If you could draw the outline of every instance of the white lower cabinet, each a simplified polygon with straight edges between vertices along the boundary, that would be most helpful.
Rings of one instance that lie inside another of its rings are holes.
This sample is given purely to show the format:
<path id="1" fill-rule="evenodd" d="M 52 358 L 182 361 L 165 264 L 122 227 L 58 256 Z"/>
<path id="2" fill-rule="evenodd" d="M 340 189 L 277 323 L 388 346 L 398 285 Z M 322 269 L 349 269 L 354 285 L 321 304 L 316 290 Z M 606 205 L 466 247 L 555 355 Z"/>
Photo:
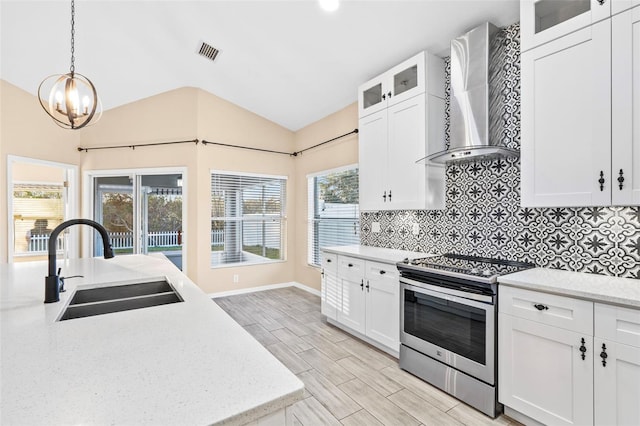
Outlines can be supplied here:
<path id="1" fill-rule="evenodd" d="M 399 278 L 397 268 L 393 265 L 367 261 L 365 272 L 365 305 L 366 309 L 365 334 L 372 339 L 396 351 L 399 351 Z"/>
<path id="2" fill-rule="evenodd" d="M 640 425 L 640 309 L 632 309 L 596 303 L 595 308 L 594 371 L 594 412 L 596 425 Z"/>
<path id="3" fill-rule="evenodd" d="M 369 339 L 380 347 L 396 355 L 399 350 L 399 276 L 395 264 L 371 261 L 353 257 L 338 255 L 335 281 L 330 281 L 327 269 L 323 267 L 322 296 L 322 313 L 337 323 Z M 330 305 L 329 294 L 341 295 L 336 305 L 334 314 L 334 307 Z"/>
<path id="4" fill-rule="evenodd" d="M 591 408 L 593 395 L 593 337 L 571 331 L 500 313 L 499 318 L 499 334 L 501 341 L 499 349 L 499 402 L 544 424 L 581 425 L 593 424 L 593 412 Z M 582 357 L 581 346 L 586 349 L 584 360 Z"/>
<path id="5" fill-rule="evenodd" d="M 500 286 L 498 331 L 499 401 L 507 407 L 538 422 L 551 425 L 640 425 L 640 309 L 626 308 L 504 286 Z"/>
<path id="6" fill-rule="evenodd" d="M 321 313 L 327 317 L 332 319 L 336 319 L 338 308 L 341 304 L 342 295 L 337 276 L 337 255 L 323 252 L 321 255 L 321 266 L 322 264 L 321 276 L 322 280 L 321 285 Z"/>

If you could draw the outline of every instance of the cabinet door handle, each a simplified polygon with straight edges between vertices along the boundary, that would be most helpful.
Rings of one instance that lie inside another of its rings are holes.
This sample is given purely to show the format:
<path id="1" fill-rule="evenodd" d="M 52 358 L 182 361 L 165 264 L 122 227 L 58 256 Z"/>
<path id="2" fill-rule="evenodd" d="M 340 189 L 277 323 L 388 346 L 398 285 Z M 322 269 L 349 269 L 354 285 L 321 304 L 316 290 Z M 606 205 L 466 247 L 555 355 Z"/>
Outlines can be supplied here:
<path id="1" fill-rule="evenodd" d="M 603 367 L 606 367 L 606 360 L 608 357 L 607 353 L 606 352 L 606 346 L 603 342 L 602 347 L 602 351 L 600 354 L 601 360 L 602 358 L 602 363 Z"/>
<path id="2" fill-rule="evenodd" d="M 349 262 L 348 267 L 353 267 L 353 265 L 354 264 L 350 263 Z"/>
<path id="3" fill-rule="evenodd" d="M 382 100 L 386 100 L 386 94 L 383 94 L 382 96 Z"/>
<path id="4" fill-rule="evenodd" d="M 391 190 L 389 190 L 388 199 L 389 197 L 389 202 L 391 202 L 392 198 L 392 194 Z"/>
<path id="5" fill-rule="evenodd" d="M 583 361 L 584 359 L 585 361 L 587 348 L 585 346 L 585 340 L 583 337 L 581 340 L 581 345 L 579 349 L 581 353 L 581 357 Z"/>
<path id="6" fill-rule="evenodd" d="M 605 2 L 605 0 L 597 0 L 599 5 L 600 5 L 602 6 Z"/>
<path id="7" fill-rule="evenodd" d="M 385 270 L 381 270 L 379 271 L 380 275 L 383 275 L 387 272 Z"/>
<path id="8" fill-rule="evenodd" d="M 366 289 L 367 287 L 367 292 L 371 291 L 369 290 L 370 288 L 369 282 L 367 279 Z"/>
<path id="9" fill-rule="evenodd" d="M 361 290 L 364 291 L 364 281 L 362 278 L 361 283 Z"/>
<path id="10" fill-rule="evenodd" d="M 326 261 L 327 263 L 331 263 L 333 261 L 331 259 L 327 259 Z"/>
<path id="11" fill-rule="evenodd" d="M 550 309 L 548 307 L 548 306 L 540 304 L 534 304 L 533 306 L 538 310 L 541 311 Z"/>
<path id="12" fill-rule="evenodd" d="M 605 182 L 604 175 L 603 171 L 600 171 L 600 178 L 598 180 L 600 187 L 600 191 L 603 191 L 604 189 L 604 184 Z"/>
<path id="13" fill-rule="evenodd" d="M 324 269 L 322 269 L 321 272 L 321 277 L 324 278 L 325 272 L 324 274 Z"/>
<path id="14" fill-rule="evenodd" d="M 623 173 L 623 169 L 620 169 L 619 173 L 619 177 L 617 179 L 619 185 L 619 189 L 621 190 L 623 189 L 623 185 L 625 178 L 624 180 Z"/>
<path id="15" fill-rule="evenodd" d="M 392 92 L 390 92 L 392 91 L 388 92 L 387 96 L 390 98 L 392 97 Z"/>
<path id="16" fill-rule="evenodd" d="M 386 196 L 386 191 L 384 191 L 383 198 L 383 202 L 386 202 L 387 194 Z"/>

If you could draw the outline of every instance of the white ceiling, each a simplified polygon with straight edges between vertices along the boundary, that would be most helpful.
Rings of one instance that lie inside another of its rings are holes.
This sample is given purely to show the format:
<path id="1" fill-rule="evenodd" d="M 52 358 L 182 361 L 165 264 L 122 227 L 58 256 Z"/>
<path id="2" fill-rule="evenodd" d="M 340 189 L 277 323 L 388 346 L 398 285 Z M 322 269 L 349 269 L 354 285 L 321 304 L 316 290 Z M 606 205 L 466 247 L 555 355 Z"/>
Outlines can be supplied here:
<path id="1" fill-rule="evenodd" d="M 342 1 L 339 10 L 330 14 L 320 9 L 316 0 L 259 1 L 132 1 L 76 0 L 76 71 L 89 77 L 95 84 L 105 110 L 180 87 L 199 87 L 294 131 L 346 106 L 357 100 L 357 86 L 423 49 L 447 57 L 450 40 L 484 21 L 503 27 L 519 20 L 519 0 L 502 0 Z M 70 57 L 70 1 L 0 0 L 0 77 L 35 95 L 40 81 L 48 75 L 68 72 Z M 219 49 L 221 53 L 213 63 L 195 53 L 201 39 Z"/>

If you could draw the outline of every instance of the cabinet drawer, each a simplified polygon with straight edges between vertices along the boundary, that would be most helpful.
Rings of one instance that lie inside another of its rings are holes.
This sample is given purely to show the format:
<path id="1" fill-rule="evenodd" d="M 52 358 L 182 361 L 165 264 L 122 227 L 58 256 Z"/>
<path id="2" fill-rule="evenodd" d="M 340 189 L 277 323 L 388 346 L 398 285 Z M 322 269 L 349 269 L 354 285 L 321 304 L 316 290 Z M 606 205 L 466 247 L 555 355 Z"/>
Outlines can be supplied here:
<path id="1" fill-rule="evenodd" d="M 527 290 L 501 285 L 499 289 L 499 311 L 513 316 L 531 320 L 541 323 L 589 335 L 593 334 L 593 303 L 573 298 Z"/>
<path id="2" fill-rule="evenodd" d="M 364 278 L 365 260 L 351 257 L 342 256 L 338 256 L 338 274 L 340 278 L 347 279 L 351 281 L 358 281 L 358 282 Z"/>
<path id="3" fill-rule="evenodd" d="M 321 252 L 321 267 L 328 271 L 336 272 L 338 268 L 338 255 L 333 253 Z"/>
<path id="4" fill-rule="evenodd" d="M 398 283 L 399 276 L 398 271 L 395 264 L 388 264 L 379 262 L 367 261 L 366 264 L 366 269 L 365 276 L 370 279 L 377 279 L 392 282 Z"/>
<path id="5" fill-rule="evenodd" d="M 640 347 L 640 309 L 633 309 L 598 303 L 595 303 L 595 328 L 594 332 L 596 337 L 636 347 Z"/>

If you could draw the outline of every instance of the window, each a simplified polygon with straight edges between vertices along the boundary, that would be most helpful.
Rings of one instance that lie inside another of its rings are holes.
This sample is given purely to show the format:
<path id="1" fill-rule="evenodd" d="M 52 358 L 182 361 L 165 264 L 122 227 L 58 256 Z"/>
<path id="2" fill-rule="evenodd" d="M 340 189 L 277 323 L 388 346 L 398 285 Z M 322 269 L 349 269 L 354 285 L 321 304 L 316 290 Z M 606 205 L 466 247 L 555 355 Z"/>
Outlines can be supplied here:
<path id="1" fill-rule="evenodd" d="M 308 211 L 309 215 L 308 228 L 308 263 L 317 267 L 320 263 L 320 249 L 324 247 L 359 244 L 359 199 L 358 170 L 356 166 L 347 167 L 308 176 Z"/>
<path id="2" fill-rule="evenodd" d="M 253 264 L 284 260 L 284 247 L 286 178 L 279 176 L 254 175 L 225 172 L 213 172 L 211 178 L 211 249 L 212 253 L 211 260 L 212 267 L 242 264 Z"/>
<path id="3" fill-rule="evenodd" d="M 64 189 L 63 185 L 14 183 L 13 199 L 14 251 L 15 255 L 23 255 L 46 254 L 48 247 L 49 236 L 54 228 L 64 220 Z M 58 242 L 58 250 L 62 249 L 62 237 Z"/>

